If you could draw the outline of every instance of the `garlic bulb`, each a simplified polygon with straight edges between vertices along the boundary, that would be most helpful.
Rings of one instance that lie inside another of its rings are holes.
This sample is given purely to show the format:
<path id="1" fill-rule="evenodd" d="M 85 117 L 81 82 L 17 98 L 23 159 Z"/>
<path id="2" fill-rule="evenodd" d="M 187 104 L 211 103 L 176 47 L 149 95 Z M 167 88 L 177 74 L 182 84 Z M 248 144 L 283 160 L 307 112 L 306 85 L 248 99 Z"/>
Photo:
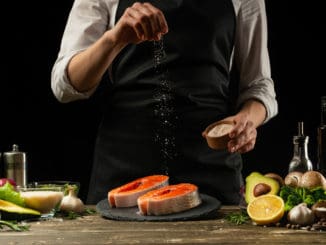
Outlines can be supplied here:
<path id="1" fill-rule="evenodd" d="M 311 209 L 308 208 L 306 203 L 301 203 L 292 208 L 289 212 L 287 216 L 289 222 L 293 224 L 305 225 L 309 225 L 313 223 L 315 218 L 315 216 Z"/>
<path id="2" fill-rule="evenodd" d="M 64 196 L 61 202 L 60 206 L 60 210 L 68 212 L 70 211 L 78 213 L 81 213 L 85 211 L 85 206 L 81 199 L 76 196 L 76 193 L 74 188 L 72 187 L 68 187 L 68 195 Z"/>

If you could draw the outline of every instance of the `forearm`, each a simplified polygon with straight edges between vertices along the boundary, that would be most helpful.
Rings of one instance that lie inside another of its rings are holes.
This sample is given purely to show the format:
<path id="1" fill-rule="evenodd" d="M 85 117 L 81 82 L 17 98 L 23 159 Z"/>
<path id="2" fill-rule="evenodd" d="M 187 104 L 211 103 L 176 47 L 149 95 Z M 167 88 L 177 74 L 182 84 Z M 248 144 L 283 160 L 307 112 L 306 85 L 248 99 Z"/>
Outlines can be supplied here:
<path id="1" fill-rule="evenodd" d="M 241 109 L 238 114 L 238 115 L 242 115 L 246 117 L 248 120 L 252 122 L 254 127 L 256 128 L 261 125 L 264 121 L 266 117 L 267 114 L 265 106 L 260 102 L 257 100 L 252 99 L 245 102 L 241 108 Z"/>
<path id="2" fill-rule="evenodd" d="M 86 50 L 74 56 L 68 64 L 67 73 L 71 84 L 77 91 L 82 92 L 88 91 L 93 88 L 97 86 L 101 79 L 103 75 L 111 64 L 114 59 L 117 55 L 123 48 L 126 44 L 121 43 L 117 41 L 112 31 L 110 30 L 105 32 L 103 36 Z"/>
<path id="3" fill-rule="evenodd" d="M 148 3 L 140 3 L 136 2 L 126 10 L 115 26 L 115 27 L 110 30 L 105 32 L 101 38 L 87 49 L 73 57 L 69 63 L 67 72 L 70 82 L 75 89 L 80 92 L 85 92 L 97 86 L 103 75 L 119 52 L 129 43 L 137 44 L 146 41 L 159 40 L 161 36 L 168 32 L 168 27 L 163 13 L 152 5 Z"/>

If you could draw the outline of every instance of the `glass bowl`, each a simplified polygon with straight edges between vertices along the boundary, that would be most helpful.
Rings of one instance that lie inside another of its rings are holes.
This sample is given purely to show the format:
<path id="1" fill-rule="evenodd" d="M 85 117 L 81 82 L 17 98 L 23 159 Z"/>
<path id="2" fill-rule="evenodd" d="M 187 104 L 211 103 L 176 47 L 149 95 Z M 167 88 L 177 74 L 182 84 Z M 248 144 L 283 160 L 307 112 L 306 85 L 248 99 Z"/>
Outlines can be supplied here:
<path id="1" fill-rule="evenodd" d="M 80 183 L 76 181 L 55 180 L 52 181 L 50 180 L 48 181 L 37 181 L 31 182 L 27 184 L 27 187 L 33 188 L 44 187 L 42 188 L 51 187 L 60 187 L 64 189 L 64 195 L 67 195 L 68 193 L 68 187 L 72 186 L 74 189 L 76 196 L 78 196 L 79 191 L 80 187 Z"/>
<path id="2" fill-rule="evenodd" d="M 21 196 L 24 200 L 26 207 L 39 211 L 41 214 L 41 218 L 52 218 L 59 209 L 62 200 L 64 196 L 64 188 L 59 186 L 50 186 L 46 187 L 44 186 L 42 187 L 19 187 L 18 190 Z"/>

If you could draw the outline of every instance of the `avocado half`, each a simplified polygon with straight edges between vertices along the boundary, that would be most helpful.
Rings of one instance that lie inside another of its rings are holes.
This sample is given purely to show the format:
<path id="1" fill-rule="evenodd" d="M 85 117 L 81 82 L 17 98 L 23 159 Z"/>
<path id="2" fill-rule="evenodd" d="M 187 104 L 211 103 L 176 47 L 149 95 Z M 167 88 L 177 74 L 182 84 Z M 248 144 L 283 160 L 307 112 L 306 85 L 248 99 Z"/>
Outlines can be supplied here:
<path id="1" fill-rule="evenodd" d="M 8 201 L 2 200 L 0 198 L 0 216 L 2 220 L 14 220 L 18 221 L 30 219 L 38 218 L 42 215 L 39 211 L 32 209 L 23 207 L 15 204 Z"/>
<path id="2" fill-rule="evenodd" d="M 245 182 L 246 180 L 245 191 L 245 200 L 248 204 L 252 201 L 259 196 L 266 194 L 272 194 L 277 195 L 279 191 L 280 187 L 280 185 L 278 181 L 270 177 L 265 176 L 258 172 L 252 172 L 251 174 L 246 177 Z"/>

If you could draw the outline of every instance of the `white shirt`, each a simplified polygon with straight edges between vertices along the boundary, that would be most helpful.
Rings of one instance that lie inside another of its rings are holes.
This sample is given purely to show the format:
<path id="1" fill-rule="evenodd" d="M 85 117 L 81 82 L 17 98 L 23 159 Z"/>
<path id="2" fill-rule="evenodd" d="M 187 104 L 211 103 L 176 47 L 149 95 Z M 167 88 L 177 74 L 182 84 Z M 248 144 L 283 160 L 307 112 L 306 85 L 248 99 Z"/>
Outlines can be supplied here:
<path id="1" fill-rule="evenodd" d="M 238 105 L 242 104 L 249 99 L 256 99 L 262 102 L 266 108 L 267 114 L 265 122 L 276 115 L 278 111 L 278 106 L 275 93 L 274 83 L 271 77 L 271 73 L 267 42 L 267 20 L 264 0 L 232 0 L 237 20 L 235 42 L 231 62 L 235 63 L 240 73 Z M 120 0 L 75 0 L 68 18 L 57 59 L 53 67 L 51 77 L 51 85 L 53 93 L 60 102 L 68 102 L 76 100 L 89 98 L 94 92 L 96 88 L 85 93 L 80 93 L 72 87 L 66 73 L 68 64 L 72 57 L 78 53 L 86 49 L 103 35 L 106 31 L 114 26 L 117 7 Z"/>

